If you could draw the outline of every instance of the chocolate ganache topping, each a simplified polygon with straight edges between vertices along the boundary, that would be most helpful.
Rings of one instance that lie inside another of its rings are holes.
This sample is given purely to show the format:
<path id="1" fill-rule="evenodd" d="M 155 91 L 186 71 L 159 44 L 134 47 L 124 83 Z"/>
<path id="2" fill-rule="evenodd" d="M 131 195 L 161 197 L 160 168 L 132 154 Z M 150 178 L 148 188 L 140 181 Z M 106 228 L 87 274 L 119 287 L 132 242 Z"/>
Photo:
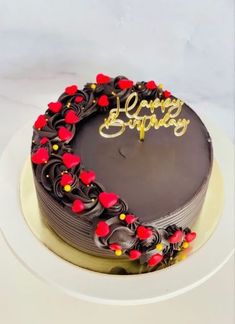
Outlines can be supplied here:
<path id="1" fill-rule="evenodd" d="M 188 248 L 189 243 L 195 239 L 196 234 L 187 227 L 194 222 L 202 206 L 206 192 L 212 163 L 212 150 L 210 137 L 203 124 L 190 108 L 183 104 L 186 110 L 182 117 L 191 117 L 193 121 L 187 144 L 187 132 L 184 139 L 171 153 L 174 164 L 181 163 L 188 156 L 189 148 L 195 142 L 203 147 L 185 162 L 192 163 L 196 153 L 200 154 L 199 162 L 202 172 L 196 172 L 196 167 L 189 170 L 183 182 L 186 189 L 179 185 L 180 191 L 185 191 L 182 200 L 179 194 L 171 197 L 166 210 L 166 203 L 159 202 L 159 213 L 155 212 L 154 206 L 158 204 L 159 189 L 155 192 L 158 183 L 153 177 L 153 184 L 149 185 L 149 192 L 143 193 L 142 198 L 147 196 L 152 201 L 148 209 L 145 200 L 135 203 L 134 195 L 129 194 L 133 187 L 123 181 L 125 195 L 121 196 L 121 179 L 117 180 L 115 176 L 115 169 L 112 173 L 111 160 L 115 168 L 115 158 L 109 155 L 108 146 L 112 146 L 119 151 L 119 158 L 132 153 L 133 148 L 133 138 L 136 134 L 136 130 L 130 130 L 115 139 L 105 139 L 99 135 L 97 130 L 100 123 L 108 115 L 110 110 L 117 106 L 117 97 L 122 108 L 131 94 L 136 93 L 139 103 L 143 100 L 151 101 L 157 99 L 164 101 L 168 99 L 177 99 L 169 92 L 156 85 L 154 81 L 134 83 L 125 77 L 121 76 L 113 78 L 99 73 L 96 78 L 96 83 L 87 83 L 81 91 L 76 85 L 69 86 L 56 102 L 50 102 L 44 115 L 40 115 L 34 124 L 34 129 L 31 156 L 39 205 L 42 214 L 56 233 L 71 245 L 87 253 L 110 258 L 115 257 L 127 258 L 147 264 L 151 267 L 157 267 L 162 263 L 168 263 L 182 249 Z M 146 135 L 146 148 L 149 155 L 148 146 L 158 145 L 161 149 L 161 141 L 167 133 L 162 143 L 169 147 L 168 136 L 177 140 L 170 128 L 159 130 L 150 130 Z M 198 140 L 194 138 L 198 124 L 203 136 Z M 103 156 L 98 151 L 105 145 L 104 141 L 108 143 Z M 205 159 L 201 154 L 203 149 L 207 150 L 207 155 Z M 112 192 L 112 182 L 119 193 Z M 177 149 L 181 154 L 182 158 L 177 160 Z M 187 178 L 193 169 L 192 181 Z M 103 169 L 101 165 L 105 158 L 107 162 Z M 105 185 L 98 182 L 97 177 L 100 181 L 104 177 Z M 169 184 L 164 190 L 172 192 Z M 132 170 L 129 164 L 125 175 Z M 125 199 L 129 197 L 131 202 L 130 207 Z M 188 150 L 184 156 L 183 152 L 186 146 Z M 161 175 L 156 175 L 161 183 Z M 138 199 L 140 190 L 136 189 Z M 159 131 L 159 142 L 155 140 L 158 135 Z M 156 158 L 160 159 L 161 151 Z M 86 127 L 90 125 L 88 130 L 86 135 Z M 150 135 L 156 131 L 156 136 Z M 149 160 L 146 155 L 147 165 Z M 159 167 L 162 173 L 163 169 Z"/>

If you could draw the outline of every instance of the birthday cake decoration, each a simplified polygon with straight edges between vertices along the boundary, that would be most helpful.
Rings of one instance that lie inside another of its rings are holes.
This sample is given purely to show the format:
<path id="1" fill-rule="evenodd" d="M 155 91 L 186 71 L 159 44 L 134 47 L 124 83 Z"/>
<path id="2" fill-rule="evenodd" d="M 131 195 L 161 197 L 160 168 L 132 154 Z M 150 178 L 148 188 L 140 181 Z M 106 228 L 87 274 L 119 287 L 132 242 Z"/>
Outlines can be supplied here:
<path id="1" fill-rule="evenodd" d="M 165 99 L 161 99 L 157 98 L 148 102 L 148 101 L 144 99 L 139 102 L 138 93 L 133 91 L 126 99 L 124 108 L 120 108 L 120 100 L 118 96 L 116 96 L 117 100 L 117 108 L 113 108 L 110 110 L 108 118 L 105 118 L 104 123 L 100 126 L 99 131 L 102 136 L 107 138 L 111 138 L 119 136 L 123 134 L 127 127 L 134 129 L 136 128 L 139 133 L 139 139 L 143 141 L 146 132 L 152 128 L 157 130 L 161 127 L 174 127 L 174 136 L 181 136 L 185 134 L 190 121 L 190 120 L 183 118 L 184 119 L 179 118 L 182 108 L 184 102 L 179 99 L 172 99 L 168 97 Z M 154 110 L 160 109 L 162 114 L 161 118 L 157 118 Z M 147 115 L 142 113 L 143 108 L 147 108 L 151 114 Z M 120 118 L 120 114 L 124 112 L 127 122 Z M 113 132 L 107 132 L 104 130 L 109 130 L 111 127 Z"/>
<path id="2" fill-rule="evenodd" d="M 87 235 L 92 237 L 96 249 L 104 252 L 104 256 L 123 257 L 146 264 L 150 267 L 156 267 L 160 264 L 168 264 L 181 251 L 189 248 L 190 243 L 196 238 L 196 233 L 191 231 L 187 226 L 183 227 L 171 223 L 167 226 L 161 226 L 141 221 L 139 217 L 131 212 L 127 204 L 120 195 L 113 192 L 107 192 L 102 184 L 98 183 L 95 170 L 87 169 L 82 163 L 82 157 L 74 153 L 70 143 L 75 136 L 77 124 L 96 113 L 108 113 L 99 128 L 100 135 L 108 139 L 123 135 L 127 128 L 138 132 L 137 140 L 143 141 L 150 129 L 156 130 L 156 137 L 158 128 L 173 128 L 172 136 L 180 137 L 187 133 L 187 129 L 190 125 L 190 120 L 180 116 L 184 105 L 183 101 L 172 96 L 168 90 L 163 90 L 162 85 L 157 85 L 155 81 L 141 82 L 136 83 L 124 77 L 112 78 L 103 74 L 97 74 L 96 83 L 87 83 L 82 91 L 75 85 L 67 86 L 58 101 L 48 103 L 48 108 L 44 115 L 40 115 L 35 122 L 31 157 L 35 178 L 35 185 L 41 202 L 45 205 L 47 198 L 55 208 L 60 205 L 67 213 L 64 219 L 71 226 L 90 226 L 91 230 Z M 60 231 L 60 222 L 47 215 L 58 234 Z M 63 228 L 64 240 L 71 241 Z M 52 200 L 57 202 L 54 206 Z M 50 199 L 46 193 L 50 193 Z M 89 249 L 92 255 L 92 248 Z M 42 211 L 47 208 L 42 207 Z"/>

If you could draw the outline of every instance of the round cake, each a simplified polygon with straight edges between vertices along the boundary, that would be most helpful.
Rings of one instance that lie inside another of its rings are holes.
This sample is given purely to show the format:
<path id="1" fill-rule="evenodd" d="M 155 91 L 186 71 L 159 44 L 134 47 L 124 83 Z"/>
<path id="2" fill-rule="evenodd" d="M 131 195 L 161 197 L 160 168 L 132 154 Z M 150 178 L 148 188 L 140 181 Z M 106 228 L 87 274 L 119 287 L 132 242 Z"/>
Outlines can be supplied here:
<path id="1" fill-rule="evenodd" d="M 211 138 L 205 126 L 195 112 L 182 101 L 153 81 L 135 83 L 123 76 L 112 78 L 103 74 L 98 74 L 95 83 L 87 83 L 81 91 L 76 85 L 68 86 L 57 101 L 49 103 L 45 114 L 39 116 L 35 122 L 31 155 L 35 184 L 40 212 L 49 225 L 61 238 L 74 247 L 89 254 L 107 258 L 124 258 L 147 265 L 153 269 L 157 268 L 163 263 L 167 264 L 181 249 L 187 249 L 197 234 L 189 229 L 198 217 L 205 198 L 211 171 L 213 159 Z"/>

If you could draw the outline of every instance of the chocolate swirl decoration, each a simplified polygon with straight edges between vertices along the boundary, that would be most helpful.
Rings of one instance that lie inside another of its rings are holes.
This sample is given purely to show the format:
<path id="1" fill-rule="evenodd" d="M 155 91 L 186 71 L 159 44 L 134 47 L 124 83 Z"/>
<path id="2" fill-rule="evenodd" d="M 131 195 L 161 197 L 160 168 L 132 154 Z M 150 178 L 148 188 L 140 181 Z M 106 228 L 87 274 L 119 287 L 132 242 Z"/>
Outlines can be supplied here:
<path id="1" fill-rule="evenodd" d="M 146 82 L 139 82 L 134 85 L 132 81 L 123 76 L 112 78 L 99 74 L 96 83 L 87 83 L 82 90 L 78 90 L 76 86 L 67 87 L 64 93 L 60 96 L 57 102 L 49 104 L 44 116 L 42 116 L 35 122 L 31 149 L 33 170 L 38 183 L 61 205 L 70 213 L 73 213 L 82 220 L 92 225 L 92 232 L 94 243 L 100 250 L 112 250 L 117 257 L 122 254 L 132 260 L 137 260 L 141 263 L 146 263 L 153 268 L 160 264 L 169 262 L 183 248 L 187 248 L 189 242 L 193 240 L 196 234 L 191 232 L 189 228 L 183 229 L 173 225 L 161 230 L 150 224 L 142 224 L 136 216 L 132 215 L 126 202 L 121 198 L 114 195 L 114 200 L 106 202 L 101 199 L 101 194 L 105 192 L 105 188 L 93 178 L 87 180 L 83 177 L 87 170 L 80 162 L 80 158 L 74 155 L 70 143 L 76 132 L 76 126 L 82 120 L 97 113 L 101 113 L 115 107 L 118 95 L 121 104 L 124 104 L 129 95 L 135 90 L 140 100 L 144 99 L 149 100 L 157 98 L 163 99 L 165 92 L 169 96 L 170 92 L 164 91 L 152 81 Z M 68 162 L 64 161 L 66 153 L 68 158 Z M 60 135 L 61 127 L 64 133 Z"/>
<path id="2" fill-rule="evenodd" d="M 118 217 L 113 217 L 108 219 L 106 222 L 109 226 L 110 227 L 110 231 L 108 235 L 102 238 L 101 238 L 96 235 L 94 236 L 95 244 L 100 248 L 105 249 L 109 249 L 110 245 L 113 244 L 118 243 L 122 248 L 125 252 L 129 250 L 136 244 L 137 240 L 134 229 L 127 226 L 125 226 L 119 221 Z"/>
<path id="3" fill-rule="evenodd" d="M 137 90 L 140 101 L 143 99 L 149 100 L 157 98 L 161 98 L 162 90 L 157 88 L 153 89 L 148 89 L 146 86 L 146 82 L 143 81 L 141 82 L 136 83 L 135 88 L 135 90 L 136 92 Z"/>

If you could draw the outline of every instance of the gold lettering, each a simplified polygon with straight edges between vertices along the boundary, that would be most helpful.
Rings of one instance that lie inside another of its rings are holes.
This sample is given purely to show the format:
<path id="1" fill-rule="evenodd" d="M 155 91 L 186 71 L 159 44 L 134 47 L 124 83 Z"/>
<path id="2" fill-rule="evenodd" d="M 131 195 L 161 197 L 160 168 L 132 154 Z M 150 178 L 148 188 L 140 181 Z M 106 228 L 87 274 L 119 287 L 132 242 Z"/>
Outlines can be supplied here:
<path id="1" fill-rule="evenodd" d="M 122 135 L 125 131 L 127 127 L 134 130 L 136 128 L 139 133 L 140 140 L 143 141 L 145 136 L 145 132 L 153 128 L 157 130 L 161 127 L 167 128 L 173 125 L 174 129 L 174 135 L 178 137 L 184 135 L 191 120 L 176 118 L 181 114 L 183 103 L 180 99 L 173 99 L 168 98 L 165 100 L 161 100 L 158 98 L 149 101 L 143 100 L 138 103 L 138 94 L 134 91 L 126 100 L 124 108 L 120 108 L 120 99 L 117 95 L 117 107 L 110 110 L 109 116 L 105 118 L 103 124 L 99 128 L 100 135 L 107 138 L 113 138 Z M 163 115 L 159 120 L 156 115 L 154 114 L 155 110 L 160 108 Z M 152 114 L 150 115 L 141 115 L 143 108 L 149 109 Z M 120 113 L 123 113 L 128 120 L 126 121 L 120 119 Z M 107 132 L 105 131 L 112 128 L 112 132 Z"/>

